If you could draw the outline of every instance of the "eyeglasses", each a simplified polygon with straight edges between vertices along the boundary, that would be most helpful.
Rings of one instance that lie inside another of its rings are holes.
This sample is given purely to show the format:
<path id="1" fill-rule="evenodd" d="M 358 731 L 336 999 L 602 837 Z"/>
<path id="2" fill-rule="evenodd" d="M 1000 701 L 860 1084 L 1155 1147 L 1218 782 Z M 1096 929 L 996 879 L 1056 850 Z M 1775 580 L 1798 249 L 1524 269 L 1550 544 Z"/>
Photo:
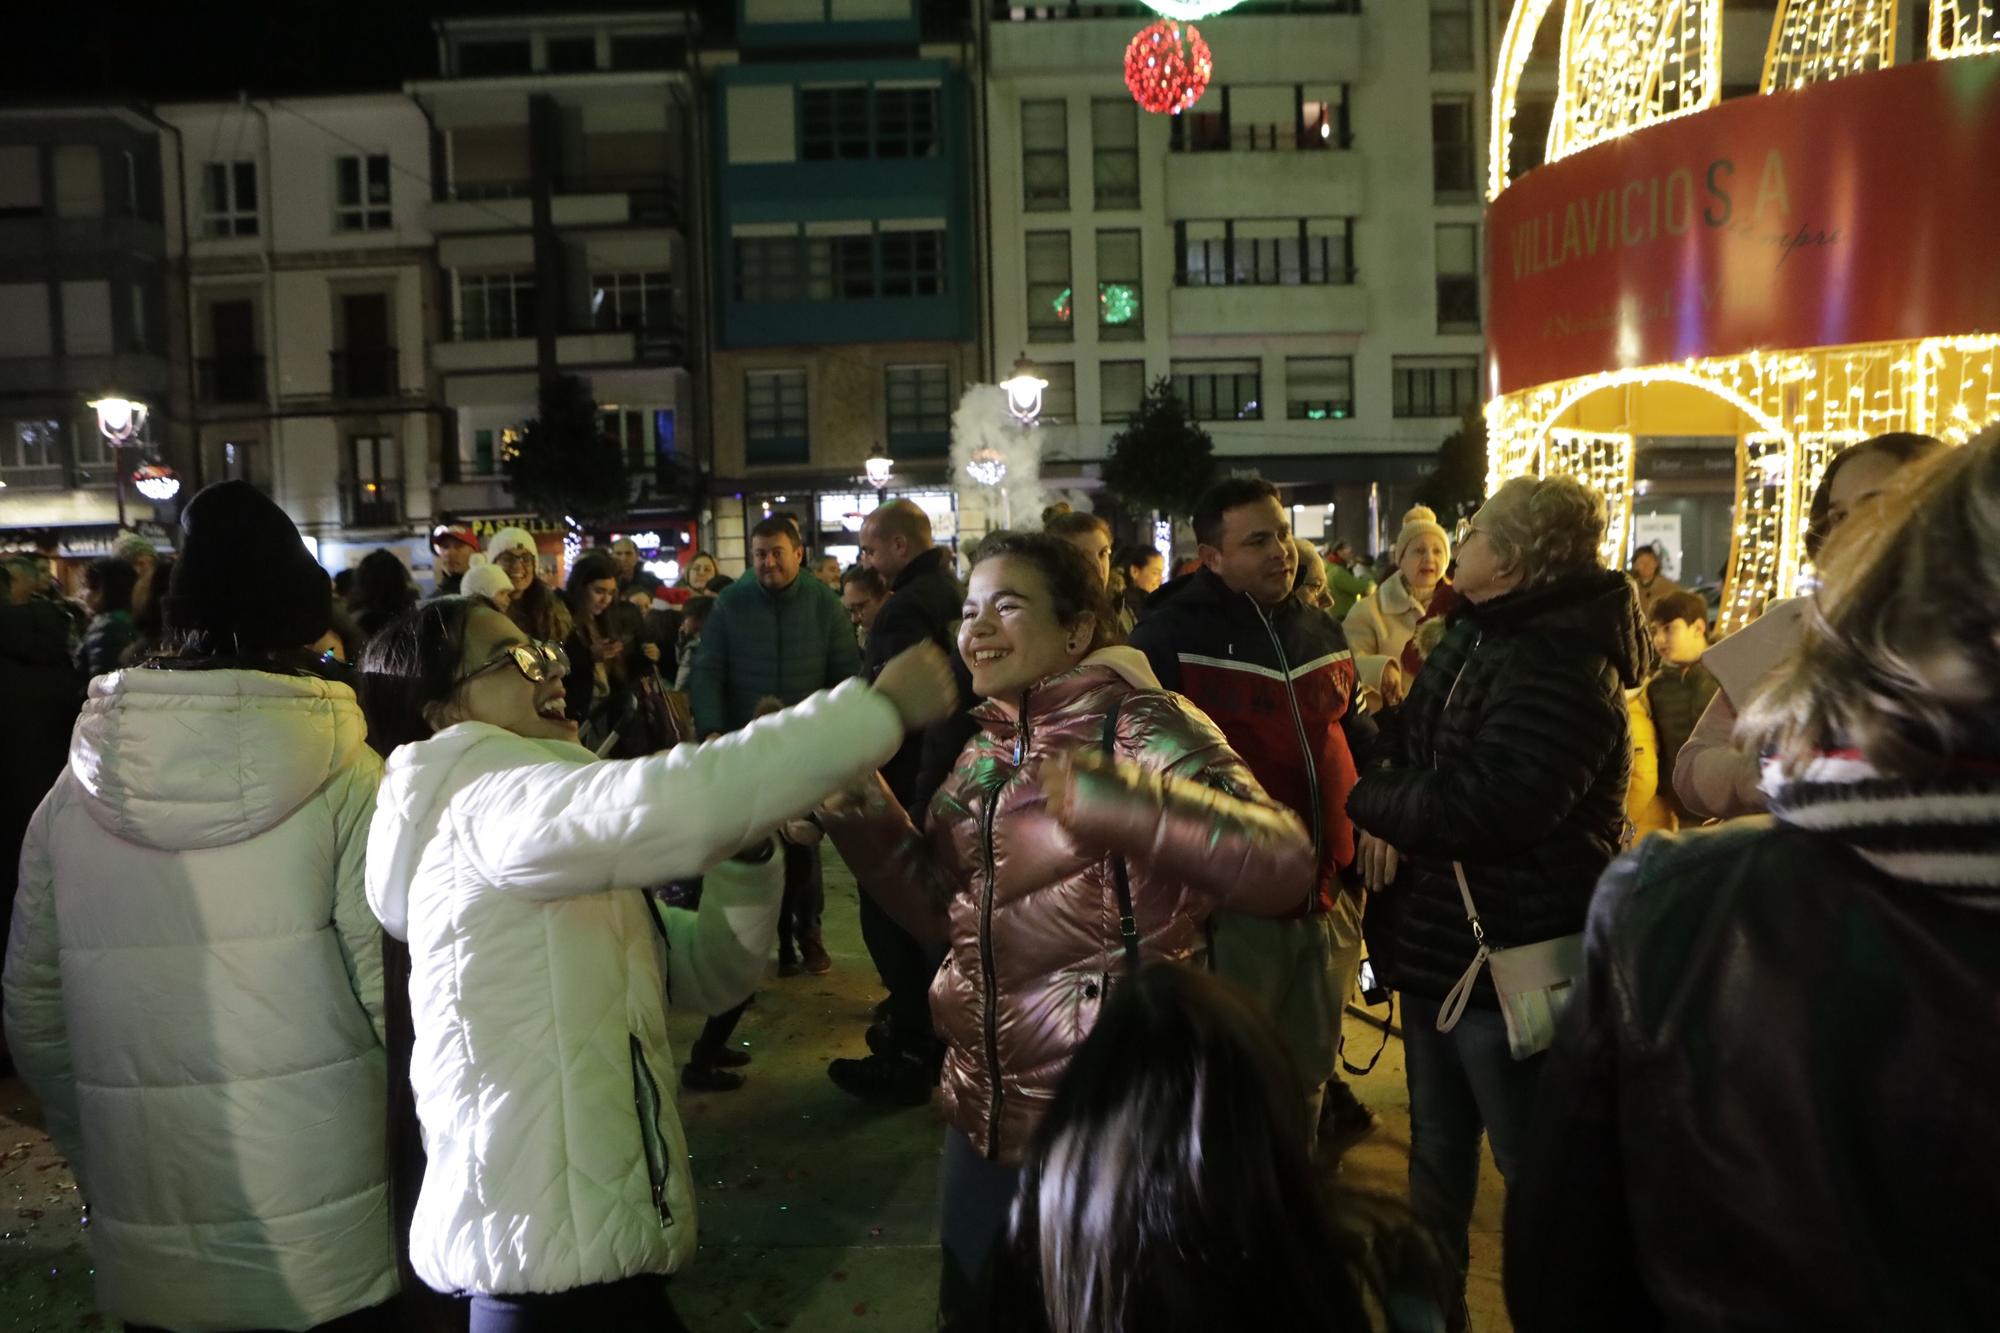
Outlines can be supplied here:
<path id="1" fill-rule="evenodd" d="M 510 645 L 488 662 L 459 677 L 453 684 L 461 685 L 482 674 L 511 663 L 527 681 L 538 684 L 570 674 L 571 664 L 563 648 L 553 643 L 542 641 L 530 641 Z"/>
<path id="2" fill-rule="evenodd" d="M 1479 530 L 1474 525 L 1472 518 L 1467 517 L 1460 520 L 1455 527 L 1452 538 L 1452 545 L 1454 549 L 1460 546 L 1472 535 Z"/>
<path id="3" fill-rule="evenodd" d="M 520 564 L 532 567 L 536 562 L 536 557 L 533 553 L 516 548 L 503 553 L 495 557 L 494 564 L 504 567 Z"/>

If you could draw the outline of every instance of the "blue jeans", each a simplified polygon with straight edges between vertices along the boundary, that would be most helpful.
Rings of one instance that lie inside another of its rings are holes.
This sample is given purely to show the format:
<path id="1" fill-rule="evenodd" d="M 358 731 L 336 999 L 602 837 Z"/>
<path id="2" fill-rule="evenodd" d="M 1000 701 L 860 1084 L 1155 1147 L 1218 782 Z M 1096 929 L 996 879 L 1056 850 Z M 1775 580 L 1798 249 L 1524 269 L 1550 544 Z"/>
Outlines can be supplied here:
<path id="1" fill-rule="evenodd" d="M 1526 1139 L 1545 1056 L 1539 1054 L 1519 1062 L 1510 1055 L 1503 1016 L 1497 1010 L 1468 1006 L 1451 1033 L 1436 1032 L 1439 1004 L 1408 995 L 1403 998 L 1403 1027 L 1411 1118 L 1410 1203 L 1415 1220 L 1433 1231 L 1444 1254 L 1456 1263 L 1462 1281 L 1469 1263 L 1469 1227 L 1478 1188 L 1481 1132 L 1488 1136 L 1503 1181 L 1511 1185 Z"/>

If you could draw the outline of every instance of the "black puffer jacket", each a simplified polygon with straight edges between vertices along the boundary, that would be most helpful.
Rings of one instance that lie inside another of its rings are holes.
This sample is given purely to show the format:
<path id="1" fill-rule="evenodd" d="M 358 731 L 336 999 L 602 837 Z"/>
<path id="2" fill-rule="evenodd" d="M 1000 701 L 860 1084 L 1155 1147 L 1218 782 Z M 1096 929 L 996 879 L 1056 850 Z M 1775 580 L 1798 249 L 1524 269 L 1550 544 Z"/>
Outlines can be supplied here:
<path id="1" fill-rule="evenodd" d="M 1753 1331 L 1969 1333 L 1994 1328 L 2000 1299 L 2000 981 L 2000 750 L 1995 758 L 1909 784 L 1871 776 L 1849 759 L 1822 759 L 1827 775 L 1779 791 L 1772 814 L 1693 834 L 1653 836 L 1610 869 L 1591 904 L 1583 984 L 1542 1073 L 1540 1112 L 1509 1197 L 1505 1252 L 1508 1307 L 1520 1333 L 1743 1333 Z"/>
<path id="2" fill-rule="evenodd" d="M 1347 806 L 1356 826 L 1390 842 L 1404 857 L 1397 882 L 1370 913 L 1371 948 L 1396 987 L 1425 1000 L 1441 1001 L 1470 964 L 1475 948 L 1452 870 L 1452 860 L 1462 861 L 1490 943 L 1503 948 L 1580 932 L 1594 883 L 1619 849 L 1630 764 L 1627 709 L 1622 693 L 1648 675 L 1657 661 L 1633 590 L 1622 574 L 1595 571 L 1460 609 L 1421 672 L 1404 707 L 1404 744 L 1387 768 L 1364 773 Z M 1472 1003 L 1496 1007 L 1490 976 L 1482 971 Z"/>

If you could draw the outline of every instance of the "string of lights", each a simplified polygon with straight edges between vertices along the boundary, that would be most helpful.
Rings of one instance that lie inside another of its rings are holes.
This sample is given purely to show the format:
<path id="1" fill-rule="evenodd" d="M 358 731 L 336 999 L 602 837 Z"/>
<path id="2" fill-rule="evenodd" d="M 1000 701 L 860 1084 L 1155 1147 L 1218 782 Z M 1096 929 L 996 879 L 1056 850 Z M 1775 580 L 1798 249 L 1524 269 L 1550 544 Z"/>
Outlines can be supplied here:
<path id="1" fill-rule="evenodd" d="M 1932 0 L 1927 50 L 1932 59 L 1953 58 L 2000 52 L 2000 0 Z"/>
<path id="2" fill-rule="evenodd" d="M 1632 517 L 1635 456 L 1635 437 L 1628 433 L 1608 433 L 1560 429 L 1549 431 L 1540 466 L 1540 476 L 1569 475 L 1600 493 L 1607 504 L 1607 525 L 1601 552 L 1608 567 L 1621 568 L 1627 550 Z"/>
<path id="3" fill-rule="evenodd" d="M 1638 129 L 1714 106 L 1720 98 L 1720 0 L 1569 0 L 1561 42 L 1557 100 L 1551 120 L 1546 160 L 1555 161 Z"/>
<path id="4" fill-rule="evenodd" d="M 1767 94 L 1893 66 L 1898 0 L 1786 0 L 1773 25 L 1759 90 Z"/>

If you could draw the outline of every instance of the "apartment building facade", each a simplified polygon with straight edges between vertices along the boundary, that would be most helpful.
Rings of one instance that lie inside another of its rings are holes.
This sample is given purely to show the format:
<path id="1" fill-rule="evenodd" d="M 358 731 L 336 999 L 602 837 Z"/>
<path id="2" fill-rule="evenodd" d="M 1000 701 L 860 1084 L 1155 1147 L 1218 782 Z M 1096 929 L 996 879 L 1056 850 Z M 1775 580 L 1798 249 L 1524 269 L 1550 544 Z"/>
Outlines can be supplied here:
<path id="1" fill-rule="evenodd" d="M 956 536 L 957 498 L 948 475 L 950 416 L 969 379 L 979 378 L 975 339 L 980 258 L 974 231 L 973 94 L 964 63 L 964 20 L 949 6 L 922 7 L 914 0 L 831 0 L 802 7 L 789 0 L 744 0 L 731 33 L 717 34 L 703 58 L 709 96 L 715 310 L 711 372 L 716 452 L 715 539 L 724 564 L 739 557 L 743 531 L 767 513 L 794 513 L 812 549 L 852 560 L 860 516 L 882 496 L 905 495 L 926 507 L 947 543 Z M 863 480 L 869 455 L 891 459 L 891 482 L 878 493 Z"/>
<path id="2" fill-rule="evenodd" d="M 1286 488 L 1302 532 L 1335 531 L 1371 548 L 1479 392 L 1481 189 L 1491 39 L 1488 6 L 1464 0 L 1361 5 L 1357 0 L 1252 0 L 1196 25 L 1213 52 L 1213 79 L 1198 103 L 1178 116 L 1152 115 L 1136 105 L 1122 77 L 1126 43 L 1158 14 L 1137 3 L 1031 4 L 994 0 L 982 18 L 990 232 L 989 375 L 999 379 L 1019 351 L 1051 382 L 1045 398 L 1046 478 L 1088 487 L 1112 435 L 1133 415 L 1149 385 L 1165 377 L 1214 437 L 1225 468 L 1262 475 Z"/>

